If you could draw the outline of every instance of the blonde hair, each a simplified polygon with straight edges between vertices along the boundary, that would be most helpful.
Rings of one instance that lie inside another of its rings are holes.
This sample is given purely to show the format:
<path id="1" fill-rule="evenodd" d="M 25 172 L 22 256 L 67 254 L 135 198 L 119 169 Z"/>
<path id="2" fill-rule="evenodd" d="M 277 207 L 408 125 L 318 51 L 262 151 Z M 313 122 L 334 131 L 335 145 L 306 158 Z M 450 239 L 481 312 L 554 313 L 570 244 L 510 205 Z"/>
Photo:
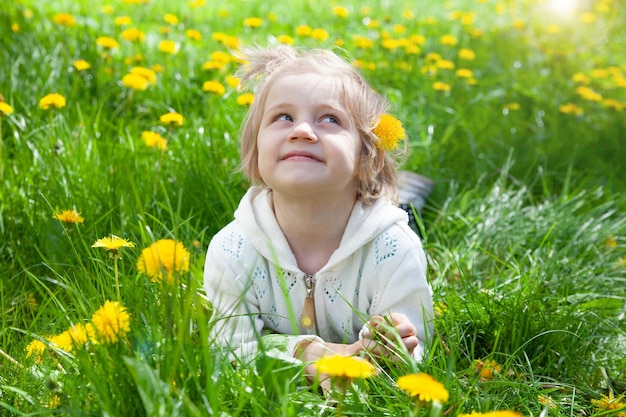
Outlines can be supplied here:
<path id="1" fill-rule="evenodd" d="M 243 56 L 247 63 L 239 71 L 243 88 L 253 89 L 255 97 L 242 126 L 240 151 L 241 161 L 241 170 L 253 184 L 264 184 L 258 169 L 258 159 L 257 138 L 268 94 L 275 80 L 281 76 L 311 72 L 337 77 L 344 105 L 360 135 L 362 146 L 359 165 L 357 199 L 368 205 L 380 197 L 385 197 L 393 202 L 397 202 L 397 191 L 396 158 L 402 153 L 390 154 L 376 147 L 376 137 L 371 131 L 382 114 L 386 113 L 389 107 L 387 99 L 374 91 L 354 67 L 333 52 L 322 49 L 315 49 L 299 51 L 288 45 L 269 49 L 249 49 L 243 51 Z M 406 150 L 406 140 L 403 142 Z"/>

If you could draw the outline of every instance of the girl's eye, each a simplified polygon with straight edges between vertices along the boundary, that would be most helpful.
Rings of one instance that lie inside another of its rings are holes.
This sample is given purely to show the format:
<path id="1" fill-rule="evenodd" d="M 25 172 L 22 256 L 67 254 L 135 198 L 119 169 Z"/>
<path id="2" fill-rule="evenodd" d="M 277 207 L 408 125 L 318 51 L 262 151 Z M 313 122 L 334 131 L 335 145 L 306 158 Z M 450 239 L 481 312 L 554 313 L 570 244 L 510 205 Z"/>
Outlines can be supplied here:
<path id="1" fill-rule="evenodd" d="M 330 115 L 325 115 L 327 116 L 322 117 L 321 121 L 336 124 L 340 124 L 340 123 L 339 119 L 334 116 Z"/>
<path id="2" fill-rule="evenodd" d="M 277 116 L 275 120 L 278 121 L 293 121 L 293 119 L 287 114 L 281 114 Z"/>

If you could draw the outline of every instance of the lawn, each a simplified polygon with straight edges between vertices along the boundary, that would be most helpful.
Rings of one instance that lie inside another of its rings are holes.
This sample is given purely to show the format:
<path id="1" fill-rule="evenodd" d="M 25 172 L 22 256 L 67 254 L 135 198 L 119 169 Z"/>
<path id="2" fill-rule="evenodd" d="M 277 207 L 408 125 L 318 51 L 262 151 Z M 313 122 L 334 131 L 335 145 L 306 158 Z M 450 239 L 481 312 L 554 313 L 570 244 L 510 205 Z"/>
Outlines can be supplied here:
<path id="1" fill-rule="evenodd" d="M 147 416 L 387 415 L 626 416 L 626 83 L 626 6 L 622 0 L 578 0 L 320 1 L 111 0 L 75 1 L 0 0 L 0 415 Z M 430 177 L 436 185 L 419 217 L 436 307 L 435 331 L 424 362 L 383 363 L 374 376 L 337 381 L 331 398 L 305 381 L 300 364 L 273 351 L 261 352 L 254 363 L 232 363 L 208 336 L 216 320 L 202 287 L 204 257 L 210 238 L 228 222 L 248 185 L 238 171 L 238 131 L 252 96 L 238 88 L 239 48 L 280 44 L 332 48 L 354 64 L 377 90 L 387 95 L 408 134 L 409 154 L 402 168 Z M 405 388 L 406 377 L 433 377 L 415 382 L 415 392 Z M 160 264 L 157 252 L 172 256 L 167 266 Z"/>

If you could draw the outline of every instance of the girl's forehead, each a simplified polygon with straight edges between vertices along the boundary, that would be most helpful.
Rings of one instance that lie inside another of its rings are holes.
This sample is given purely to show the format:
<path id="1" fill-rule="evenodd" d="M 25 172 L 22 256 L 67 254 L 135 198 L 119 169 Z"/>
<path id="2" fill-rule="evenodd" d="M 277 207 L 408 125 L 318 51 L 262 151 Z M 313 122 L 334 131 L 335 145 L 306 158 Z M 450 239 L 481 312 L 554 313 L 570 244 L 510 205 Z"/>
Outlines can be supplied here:
<path id="1" fill-rule="evenodd" d="M 303 73 L 287 73 L 276 78 L 268 87 L 268 99 L 273 100 L 286 98 L 292 94 L 318 101 L 331 101 L 343 104 L 345 97 L 345 90 L 342 85 L 341 79 L 335 76 L 322 74 L 315 72 L 307 72 Z"/>

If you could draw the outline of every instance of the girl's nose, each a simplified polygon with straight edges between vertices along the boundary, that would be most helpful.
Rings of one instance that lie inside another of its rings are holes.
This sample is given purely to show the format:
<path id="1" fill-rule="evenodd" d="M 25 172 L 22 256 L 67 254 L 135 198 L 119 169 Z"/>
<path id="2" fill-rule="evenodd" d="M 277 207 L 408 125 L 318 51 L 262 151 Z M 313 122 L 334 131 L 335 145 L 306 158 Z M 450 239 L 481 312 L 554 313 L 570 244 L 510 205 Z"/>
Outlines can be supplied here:
<path id="1" fill-rule="evenodd" d="M 312 142 L 316 142 L 317 138 L 316 134 L 311 124 L 307 122 L 300 122 L 294 126 L 289 139 L 293 141 L 294 140 L 303 139 Z"/>

